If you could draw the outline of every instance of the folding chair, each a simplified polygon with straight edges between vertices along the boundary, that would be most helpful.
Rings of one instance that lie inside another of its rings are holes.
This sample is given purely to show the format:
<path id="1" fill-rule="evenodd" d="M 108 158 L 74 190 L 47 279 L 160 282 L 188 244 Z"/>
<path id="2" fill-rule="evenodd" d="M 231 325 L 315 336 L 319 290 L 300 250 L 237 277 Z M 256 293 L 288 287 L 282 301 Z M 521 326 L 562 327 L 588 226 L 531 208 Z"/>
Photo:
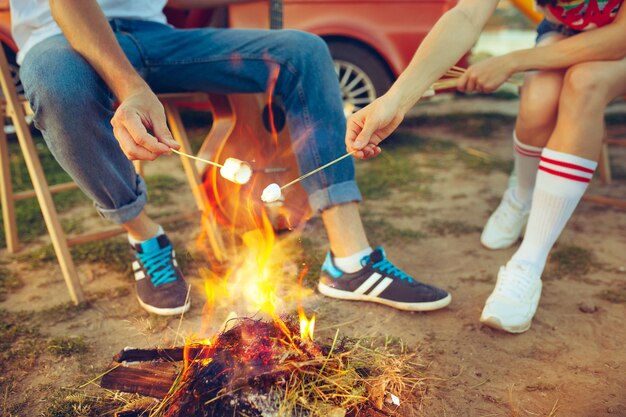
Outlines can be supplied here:
<path id="1" fill-rule="evenodd" d="M 118 226 L 94 233 L 68 238 L 62 228 L 56 208 L 52 199 L 52 193 L 70 190 L 77 187 L 75 183 L 67 183 L 48 186 L 26 118 L 30 108 L 24 97 L 18 95 L 9 71 L 5 52 L 0 50 L 0 82 L 3 94 L 0 127 L 0 194 L 7 247 L 9 253 L 15 253 L 20 249 L 15 212 L 15 201 L 36 197 L 43 214 L 44 220 L 72 301 L 77 304 L 86 300 L 69 250 L 70 246 L 111 237 L 124 232 L 122 228 Z M 12 187 L 7 137 L 4 131 L 4 116 L 9 117 L 14 125 L 19 143 L 33 186 L 33 190 L 14 193 Z M 206 93 L 181 93 L 160 95 L 173 136 L 181 146 L 181 150 L 186 153 L 192 152 L 186 132 L 184 128 L 178 106 L 178 102 L 205 102 L 211 98 Z M 180 157 L 198 209 L 207 216 L 207 197 L 197 168 L 188 158 Z M 213 221 L 205 221 L 203 224 L 213 250 L 219 260 L 224 251 L 224 246 L 220 232 Z M 215 117 L 210 136 L 212 140 L 221 140 L 230 133 L 228 120 L 231 115 L 225 114 L 225 120 Z M 199 212 L 197 210 L 192 213 L 182 213 L 158 220 L 162 223 L 178 220 Z"/>

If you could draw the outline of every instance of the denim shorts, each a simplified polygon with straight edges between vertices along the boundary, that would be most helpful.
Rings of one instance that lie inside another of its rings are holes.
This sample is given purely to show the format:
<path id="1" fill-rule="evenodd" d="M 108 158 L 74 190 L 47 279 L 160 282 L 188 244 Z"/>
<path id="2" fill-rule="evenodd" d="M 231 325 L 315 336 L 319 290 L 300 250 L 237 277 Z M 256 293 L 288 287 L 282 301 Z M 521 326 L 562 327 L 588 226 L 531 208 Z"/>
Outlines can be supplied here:
<path id="1" fill-rule="evenodd" d="M 544 39 L 554 34 L 560 34 L 567 37 L 575 35 L 581 32 L 577 30 L 572 29 L 562 24 L 555 23 L 547 20 L 543 19 L 537 27 L 537 31 L 536 44 L 537 44 Z"/>

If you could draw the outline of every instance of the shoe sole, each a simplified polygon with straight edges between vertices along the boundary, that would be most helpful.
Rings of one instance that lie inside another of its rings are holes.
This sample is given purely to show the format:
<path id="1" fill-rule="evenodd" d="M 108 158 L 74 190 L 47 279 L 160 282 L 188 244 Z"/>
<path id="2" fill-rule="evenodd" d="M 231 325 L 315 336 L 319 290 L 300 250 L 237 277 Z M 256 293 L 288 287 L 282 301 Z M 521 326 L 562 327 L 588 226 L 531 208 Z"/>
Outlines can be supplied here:
<path id="1" fill-rule="evenodd" d="M 443 299 L 435 301 L 418 303 L 409 303 L 397 302 L 377 297 L 372 297 L 364 294 L 362 295 L 358 295 L 348 291 L 339 290 L 321 283 L 318 283 L 318 291 L 322 294 L 329 297 L 338 299 L 354 301 L 366 301 L 378 303 L 398 309 L 408 311 L 431 311 L 443 308 L 450 304 L 451 300 L 451 295 L 449 294 Z"/>
<path id="2" fill-rule="evenodd" d="M 510 247 L 516 244 L 520 239 L 524 237 L 527 224 L 527 220 L 523 225 L 518 237 L 513 240 L 509 240 L 499 241 L 495 244 L 488 244 L 484 242 L 482 234 L 481 235 L 480 243 L 486 248 L 492 250 L 496 250 L 505 249 Z"/>
<path id="3" fill-rule="evenodd" d="M 504 243 L 494 244 L 491 245 L 486 243 L 481 239 L 481 242 L 482 246 L 488 249 L 492 250 L 496 250 L 505 249 L 510 247 L 516 244 L 520 239 L 521 235 L 520 235 L 513 241 L 505 241 Z"/>
<path id="4" fill-rule="evenodd" d="M 158 315 L 165 316 L 169 316 L 182 314 L 187 312 L 190 308 L 191 304 L 189 301 L 184 305 L 179 307 L 171 308 L 161 308 L 155 307 L 145 303 L 137 296 L 137 299 L 142 308 L 151 313 Z"/>
<path id="5" fill-rule="evenodd" d="M 508 332 L 510 333 L 517 334 L 525 332 L 531 327 L 531 320 L 518 326 L 503 326 L 499 319 L 495 317 L 491 316 L 486 318 L 481 317 L 480 322 L 490 327 Z"/>

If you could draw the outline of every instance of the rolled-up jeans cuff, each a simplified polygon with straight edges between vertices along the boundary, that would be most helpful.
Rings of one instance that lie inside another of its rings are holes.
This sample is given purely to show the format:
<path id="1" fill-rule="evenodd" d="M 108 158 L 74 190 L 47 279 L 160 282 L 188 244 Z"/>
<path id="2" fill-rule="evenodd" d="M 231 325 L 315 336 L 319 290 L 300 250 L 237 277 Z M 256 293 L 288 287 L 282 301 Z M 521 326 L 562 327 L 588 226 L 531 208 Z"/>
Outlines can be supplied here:
<path id="1" fill-rule="evenodd" d="M 135 200 L 120 207 L 112 209 L 103 208 L 96 203 L 94 205 L 102 217 L 116 224 L 124 224 L 138 216 L 144 208 L 147 202 L 147 187 L 141 176 L 137 175 L 136 194 Z"/>
<path id="2" fill-rule="evenodd" d="M 314 213 L 320 212 L 334 206 L 354 202 L 359 202 L 362 200 L 362 196 L 356 183 L 354 180 L 334 184 L 329 187 L 315 191 L 309 195 L 309 203 Z"/>

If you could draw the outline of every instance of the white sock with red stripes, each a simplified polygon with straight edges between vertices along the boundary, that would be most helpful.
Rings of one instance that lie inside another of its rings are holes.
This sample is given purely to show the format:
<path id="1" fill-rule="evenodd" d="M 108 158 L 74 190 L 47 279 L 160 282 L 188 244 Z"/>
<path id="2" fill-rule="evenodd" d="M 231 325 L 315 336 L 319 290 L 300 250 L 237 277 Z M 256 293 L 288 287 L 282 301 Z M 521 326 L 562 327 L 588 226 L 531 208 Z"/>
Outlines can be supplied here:
<path id="1" fill-rule="evenodd" d="M 537 175 L 535 188 L 532 199 L 532 205 L 524 239 L 519 249 L 513 256 L 512 261 L 527 262 L 535 266 L 538 272 L 542 272 L 549 252 L 561 233 L 587 188 L 595 170 L 597 162 L 573 155 L 555 151 L 545 148 L 542 153 Z"/>
<path id="2" fill-rule="evenodd" d="M 531 203 L 533 190 L 534 188 L 540 159 L 543 148 L 536 147 L 524 144 L 519 141 L 514 130 L 513 134 L 514 148 L 514 156 L 515 170 L 517 174 L 517 185 L 515 189 L 515 196 L 518 202 L 529 209 Z"/>

